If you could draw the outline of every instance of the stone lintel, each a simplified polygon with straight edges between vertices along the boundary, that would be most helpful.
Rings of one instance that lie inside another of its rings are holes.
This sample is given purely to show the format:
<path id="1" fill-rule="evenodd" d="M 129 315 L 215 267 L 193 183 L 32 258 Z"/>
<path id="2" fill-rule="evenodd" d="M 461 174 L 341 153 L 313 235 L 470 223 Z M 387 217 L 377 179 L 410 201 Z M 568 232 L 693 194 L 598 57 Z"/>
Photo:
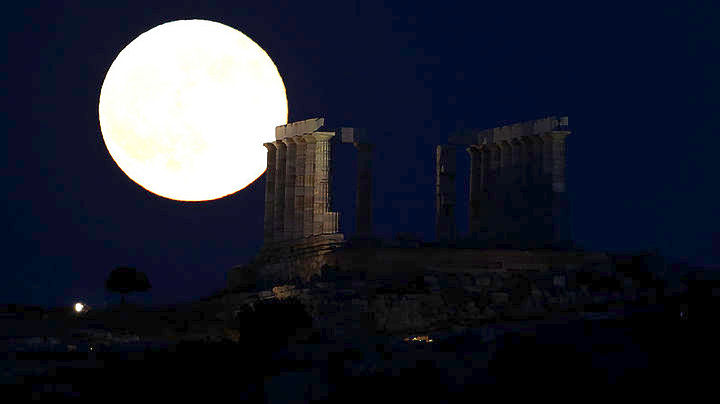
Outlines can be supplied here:
<path id="1" fill-rule="evenodd" d="M 325 118 L 312 118 L 306 120 L 290 123 L 276 127 L 276 140 L 280 140 L 289 137 L 301 135 L 308 133 L 316 132 L 325 125 Z"/>
<path id="2" fill-rule="evenodd" d="M 568 125 L 568 116 L 561 117 L 551 116 L 545 118 L 492 128 L 474 132 L 470 134 L 454 136 L 449 137 L 449 143 L 462 145 L 479 144 L 488 144 L 511 140 L 519 137 L 537 135 L 543 135 L 549 132 L 570 132 L 566 130 Z"/>
<path id="3" fill-rule="evenodd" d="M 319 142 L 326 141 L 333 137 L 337 133 L 333 132 L 322 131 L 316 131 L 318 132 L 306 133 L 305 136 L 311 138 L 315 140 L 315 142 Z"/>

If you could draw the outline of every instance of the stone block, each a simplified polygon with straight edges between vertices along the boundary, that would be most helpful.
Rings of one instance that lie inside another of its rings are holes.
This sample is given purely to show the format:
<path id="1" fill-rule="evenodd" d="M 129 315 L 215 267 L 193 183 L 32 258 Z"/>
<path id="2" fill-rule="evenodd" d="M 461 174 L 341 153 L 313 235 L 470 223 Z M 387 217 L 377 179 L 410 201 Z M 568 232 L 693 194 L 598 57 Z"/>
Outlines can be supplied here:
<path id="1" fill-rule="evenodd" d="M 276 140 L 280 140 L 289 137 L 301 135 L 314 132 L 318 130 L 324 126 L 325 122 L 324 118 L 313 118 L 305 120 L 290 123 L 276 127 Z"/>

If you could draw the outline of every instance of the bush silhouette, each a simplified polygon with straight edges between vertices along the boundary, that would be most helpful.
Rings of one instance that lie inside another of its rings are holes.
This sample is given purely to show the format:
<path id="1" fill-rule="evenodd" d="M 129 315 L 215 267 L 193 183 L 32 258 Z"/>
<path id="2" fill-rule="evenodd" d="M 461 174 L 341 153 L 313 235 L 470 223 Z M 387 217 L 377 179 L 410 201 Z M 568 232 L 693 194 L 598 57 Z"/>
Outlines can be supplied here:
<path id="1" fill-rule="evenodd" d="M 151 285 L 145 273 L 138 271 L 134 268 L 128 267 L 119 267 L 111 271 L 105 285 L 108 291 L 122 294 L 122 298 L 121 302 L 125 304 L 125 294 L 132 292 L 144 292 L 150 289 Z"/>

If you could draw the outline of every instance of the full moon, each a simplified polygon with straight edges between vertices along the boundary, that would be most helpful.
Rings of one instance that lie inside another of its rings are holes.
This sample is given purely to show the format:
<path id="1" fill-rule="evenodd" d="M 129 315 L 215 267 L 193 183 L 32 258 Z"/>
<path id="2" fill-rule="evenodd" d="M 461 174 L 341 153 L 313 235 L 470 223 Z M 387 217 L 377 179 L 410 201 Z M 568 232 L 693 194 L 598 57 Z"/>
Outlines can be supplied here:
<path id="1" fill-rule="evenodd" d="M 166 198 L 183 201 L 201 201 L 221 198 L 244 188 L 257 179 L 266 169 L 266 150 L 261 144 L 274 141 L 275 126 L 286 124 L 288 113 L 286 93 L 282 79 L 274 63 L 263 49 L 240 31 L 219 23 L 202 20 L 181 20 L 162 24 L 138 36 L 120 52 L 108 70 L 101 89 L 99 103 L 99 120 L 104 141 L 111 156 L 125 174 L 148 191 Z"/>

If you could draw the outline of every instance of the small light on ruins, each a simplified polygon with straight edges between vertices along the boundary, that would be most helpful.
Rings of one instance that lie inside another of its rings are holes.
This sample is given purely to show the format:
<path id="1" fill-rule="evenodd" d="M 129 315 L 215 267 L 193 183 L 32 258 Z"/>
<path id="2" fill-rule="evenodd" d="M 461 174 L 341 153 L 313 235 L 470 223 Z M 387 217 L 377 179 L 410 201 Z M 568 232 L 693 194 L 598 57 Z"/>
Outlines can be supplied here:
<path id="1" fill-rule="evenodd" d="M 431 343 L 433 340 L 429 338 L 430 337 L 426 335 L 424 336 L 418 336 L 405 338 L 404 341 L 409 342 Z"/>
<path id="2" fill-rule="evenodd" d="M 82 303 L 78 302 L 74 305 L 75 312 L 77 313 L 81 313 L 83 311 L 84 307 L 84 305 Z"/>

